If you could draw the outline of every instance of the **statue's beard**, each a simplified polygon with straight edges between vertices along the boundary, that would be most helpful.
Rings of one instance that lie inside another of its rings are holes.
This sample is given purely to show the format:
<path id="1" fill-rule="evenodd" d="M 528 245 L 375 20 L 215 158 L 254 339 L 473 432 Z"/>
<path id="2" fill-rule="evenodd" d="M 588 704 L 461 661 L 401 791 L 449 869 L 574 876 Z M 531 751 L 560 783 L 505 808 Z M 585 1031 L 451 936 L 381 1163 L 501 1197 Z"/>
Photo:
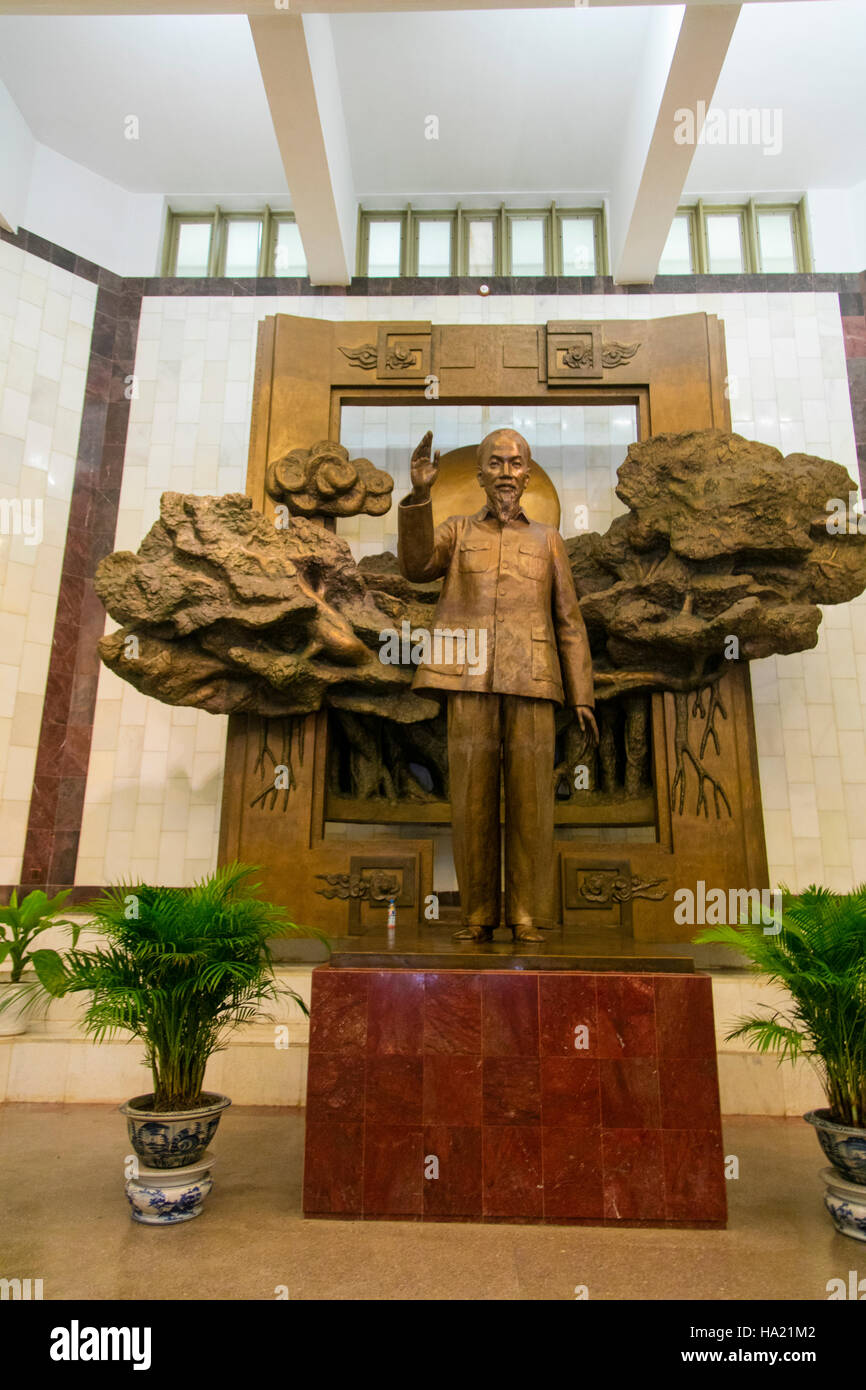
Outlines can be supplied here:
<path id="1" fill-rule="evenodd" d="M 493 487 L 487 494 L 489 506 L 498 520 L 502 523 L 512 520 L 518 515 L 521 508 L 522 489 L 516 487 L 501 491 Z"/>

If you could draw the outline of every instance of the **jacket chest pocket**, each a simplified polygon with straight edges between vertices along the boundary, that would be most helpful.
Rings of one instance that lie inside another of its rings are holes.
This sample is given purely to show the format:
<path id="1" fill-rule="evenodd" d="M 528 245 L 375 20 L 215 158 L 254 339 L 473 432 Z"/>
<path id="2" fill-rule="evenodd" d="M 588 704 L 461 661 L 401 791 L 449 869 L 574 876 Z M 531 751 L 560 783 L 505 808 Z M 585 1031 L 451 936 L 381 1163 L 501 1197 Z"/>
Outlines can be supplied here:
<path id="1" fill-rule="evenodd" d="M 491 561 L 492 549 L 490 542 L 465 542 L 460 546 L 459 555 L 459 569 L 463 572 L 480 572 L 489 569 Z"/>
<path id="2" fill-rule="evenodd" d="M 536 680 L 559 682 L 561 678 L 559 668 L 557 650 L 545 626 L 539 625 L 531 628 L 531 677 Z"/>
<path id="3" fill-rule="evenodd" d="M 547 552 L 539 550 L 534 547 L 524 545 L 520 547 L 517 560 L 519 573 L 523 576 L 538 581 L 543 580 L 547 572 Z"/>

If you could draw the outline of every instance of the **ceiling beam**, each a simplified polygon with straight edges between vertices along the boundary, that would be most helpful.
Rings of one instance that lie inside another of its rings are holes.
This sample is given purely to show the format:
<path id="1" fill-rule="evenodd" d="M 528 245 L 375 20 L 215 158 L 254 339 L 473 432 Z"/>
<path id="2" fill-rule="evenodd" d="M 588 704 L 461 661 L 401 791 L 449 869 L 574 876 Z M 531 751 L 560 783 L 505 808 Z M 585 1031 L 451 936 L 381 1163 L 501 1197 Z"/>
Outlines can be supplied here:
<path id="1" fill-rule="evenodd" d="M 273 16 L 275 10 L 297 14 L 328 13 L 416 12 L 436 11 L 580 8 L 585 7 L 580 0 L 434 0 L 372 0 L 289 0 L 284 4 L 279 0 L 0 0 L 0 14 L 53 15 L 193 15 L 246 14 L 252 16 Z M 633 7 L 645 5 L 677 5 L 681 0 L 588 0 L 591 7 Z M 690 9 L 716 5 L 716 0 L 689 0 Z M 811 0 L 812 3 L 836 3 L 836 0 Z M 746 3 L 766 3 L 768 0 L 745 0 Z M 770 0 L 785 4 L 788 0 Z"/>
<path id="2" fill-rule="evenodd" d="M 621 144 L 620 162 L 612 183 L 609 210 L 609 232 L 612 275 L 617 284 L 647 284 L 653 281 L 697 146 L 695 129 L 695 143 L 678 143 L 674 133 L 682 135 L 683 121 L 676 113 L 688 110 L 697 113 L 700 100 L 709 108 L 740 11 L 740 4 L 700 6 L 690 3 L 681 18 L 672 10 L 654 13 L 640 71 L 634 86 L 627 128 Z"/>
<path id="3" fill-rule="evenodd" d="M 309 277 L 313 284 L 347 285 L 354 272 L 357 214 L 347 137 L 329 16 L 322 14 L 298 15 L 271 8 L 267 17 L 250 17 L 249 22 L 296 217 L 306 256 Z"/>

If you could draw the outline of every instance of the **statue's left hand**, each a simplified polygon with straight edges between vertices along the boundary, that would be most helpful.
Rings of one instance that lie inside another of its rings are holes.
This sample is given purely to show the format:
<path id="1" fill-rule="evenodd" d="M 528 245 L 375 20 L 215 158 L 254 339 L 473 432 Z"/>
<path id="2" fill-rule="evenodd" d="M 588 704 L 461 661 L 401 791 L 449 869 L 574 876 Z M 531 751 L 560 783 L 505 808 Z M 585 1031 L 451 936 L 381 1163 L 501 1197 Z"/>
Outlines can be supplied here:
<path id="1" fill-rule="evenodd" d="M 593 741 L 597 744 L 599 740 L 599 736 L 597 724 L 591 707 L 579 705 L 575 707 L 577 718 L 581 731 L 585 733 L 589 731 L 592 737 Z"/>

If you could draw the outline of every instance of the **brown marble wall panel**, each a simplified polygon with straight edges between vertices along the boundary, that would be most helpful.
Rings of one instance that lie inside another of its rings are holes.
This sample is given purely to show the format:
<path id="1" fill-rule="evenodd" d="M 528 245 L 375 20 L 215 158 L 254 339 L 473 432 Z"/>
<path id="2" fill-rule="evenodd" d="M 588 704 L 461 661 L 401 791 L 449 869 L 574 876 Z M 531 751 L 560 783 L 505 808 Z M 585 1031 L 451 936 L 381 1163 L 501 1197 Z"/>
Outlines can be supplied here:
<path id="1" fill-rule="evenodd" d="M 448 1055 L 434 1052 L 423 1057 L 423 1120 L 426 1125 L 443 1126 L 480 1126 L 482 1122 L 482 1061 L 480 1057 L 454 1054 Z"/>
<path id="2" fill-rule="evenodd" d="M 424 1130 L 424 1153 L 437 1155 L 441 1172 L 447 1174 L 447 1181 L 424 1181 L 424 1218 L 431 1220 L 477 1219 L 482 1203 L 482 1176 L 483 1170 L 482 1131 L 479 1125 L 471 1126 L 438 1124 L 426 1126 Z"/>
<path id="3" fill-rule="evenodd" d="M 363 1192 L 365 1217 L 405 1219 L 422 1216 L 424 1207 L 423 1146 L 423 1129 L 415 1125 L 378 1123 L 370 1120 L 365 1124 L 364 1147 L 364 1175 Z"/>
<path id="4" fill-rule="evenodd" d="M 597 977 L 591 974 L 579 975 L 556 972 L 541 977 L 539 1000 L 540 1053 L 542 1057 L 562 1056 L 574 1058 L 577 1038 L 587 1045 L 581 1049 L 581 1057 L 598 1057 L 597 998 Z"/>
<path id="5" fill-rule="evenodd" d="M 541 1134 L 540 1127 L 530 1125 L 486 1127 L 482 1133 L 483 1157 L 482 1220 L 501 1221 L 514 1220 L 539 1222 L 543 1220 L 543 1176 Z"/>
<path id="6" fill-rule="evenodd" d="M 390 971 L 372 973 L 370 985 L 367 1039 L 367 1051 L 376 1054 L 401 1054 L 418 1055 L 422 1052 L 423 1032 L 423 978 L 409 973 L 396 982 L 390 979 Z"/>
<path id="7" fill-rule="evenodd" d="M 604 1199 L 601 1132 L 599 1127 L 574 1127 L 569 1125 L 545 1125 L 542 1131 L 542 1160 L 544 1180 L 544 1210 L 548 1220 L 591 1220 L 604 1210 Z"/>
<path id="8" fill-rule="evenodd" d="M 304 1208 L 308 1216 L 457 1221 L 723 1226 L 726 1206 L 710 980 L 707 976 L 566 972 L 368 970 L 322 966 L 313 971 Z"/>
<path id="9" fill-rule="evenodd" d="M 118 510 L 129 405 L 124 392 L 133 368 L 141 299 L 140 286 L 99 269 L 93 332 L 65 546 L 21 875 L 23 887 L 49 885 L 48 891 L 74 883 L 99 673 L 97 643 L 105 624 L 105 612 L 92 586 L 96 566 L 113 548 Z"/>
<path id="10" fill-rule="evenodd" d="M 541 1124 L 541 1094 L 540 1067 L 538 1059 L 486 1057 L 483 1062 L 483 1125 L 488 1126 L 508 1125 L 537 1126 Z"/>
<path id="11" fill-rule="evenodd" d="M 601 1087 L 599 1062 L 582 1054 L 568 1057 L 542 1057 L 540 1067 L 542 1119 L 543 1125 L 582 1128 L 599 1128 L 601 1123 Z"/>
<path id="12" fill-rule="evenodd" d="M 597 1055 L 601 1058 L 612 1059 L 652 1057 L 657 1051 L 656 1036 L 655 997 L 652 976 L 601 975 L 598 980 L 598 1036 Z"/>
<path id="13" fill-rule="evenodd" d="M 658 1054 L 660 1058 L 714 1058 L 717 1053 L 711 1003 L 711 982 L 709 977 L 698 977 L 700 982 L 685 987 L 681 977 L 672 976 L 665 980 L 658 978 L 655 982 L 655 995 L 659 1005 L 656 1023 L 657 1029 Z"/>
<path id="14" fill-rule="evenodd" d="M 603 1129 L 602 1134 L 603 1200 L 604 1217 L 607 1221 L 640 1220 L 662 1225 L 665 1220 L 665 1180 L 662 1137 L 658 1128 Z"/>
<path id="15" fill-rule="evenodd" d="M 305 1172 L 304 1201 L 305 1211 L 308 1215 L 339 1216 L 360 1216 L 364 1208 L 363 1181 L 365 1124 L 340 1121 L 322 1123 L 307 1119 L 307 1142 L 315 1148 L 318 1158 L 315 1168 Z"/>
<path id="16" fill-rule="evenodd" d="M 482 975 L 482 1051 L 485 1056 L 513 1056 L 536 1057 L 539 1053 L 538 1004 L 537 977 L 519 972 L 503 973 L 491 971 Z"/>
<path id="17" fill-rule="evenodd" d="M 425 972 L 423 1049 L 425 1054 L 438 1053 L 481 1055 L 481 980 L 478 974 L 449 972 L 442 973 Z"/>

